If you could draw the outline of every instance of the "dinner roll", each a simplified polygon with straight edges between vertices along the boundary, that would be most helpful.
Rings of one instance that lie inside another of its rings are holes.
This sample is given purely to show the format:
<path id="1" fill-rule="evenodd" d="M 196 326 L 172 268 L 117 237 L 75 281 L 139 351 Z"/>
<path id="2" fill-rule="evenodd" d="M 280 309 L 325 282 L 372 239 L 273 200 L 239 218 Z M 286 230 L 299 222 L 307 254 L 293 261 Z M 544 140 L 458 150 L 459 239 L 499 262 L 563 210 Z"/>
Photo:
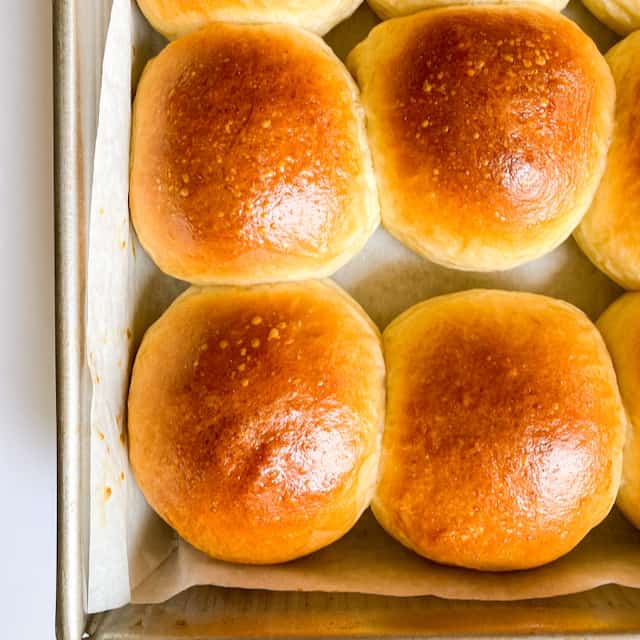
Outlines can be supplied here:
<path id="1" fill-rule="evenodd" d="M 246 26 L 217 24 L 173 42 L 146 67 L 136 95 L 133 120 L 130 201 L 132 218 L 141 243 L 163 272 L 197 284 L 246 284 L 329 275 L 356 254 L 379 223 L 379 213 L 375 183 L 357 88 L 346 69 L 319 37 L 287 25 Z"/>
<path id="2" fill-rule="evenodd" d="M 603 23 L 611 29 L 621 35 L 626 35 L 635 30 L 640 29 L 640 3 L 636 0 L 582 0 L 584 5 Z"/>
<path id="3" fill-rule="evenodd" d="M 501 4 L 500 0 L 390 0 L 368 0 L 368 3 L 371 8 L 381 19 L 385 19 L 412 14 L 427 9 L 440 8 L 455 5 L 488 4 Z M 566 7 L 568 0 L 506 0 L 506 2 L 514 4 L 528 3 L 541 5 L 560 11 Z"/>
<path id="4" fill-rule="evenodd" d="M 322 35 L 352 14 L 363 0 L 262 0 L 138 0 L 138 5 L 154 28 L 168 38 L 172 39 L 189 33 L 216 21 L 247 24 L 256 23 L 285 23 L 304 28 Z"/>
<path id="5" fill-rule="evenodd" d="M 308 554 L 338 539 L 349 530 L 369 503 L 375 486 L 384 413 L 384 366 L 379 333 L 362 309 L 348 295 L 330 282 L 310 282 L 238 288 L 191 288 L 177 300 L 147 332 L 135 360 L 129 396 L 129 450 L 131 464 L 140 487 L 153 509 L 189 543 L 217 559 L 243 563 L 263 564 L 286 561 Z"/>
<path id="6" fill-rule="evenodd" d="M 608 67 L 592 41 L 573 22 L 548 9 L 512 5 L 457 7 L 431 10 L 381 23 L 350 55 L 348 62 L 360 85 L 368 121 L 368 130 L 379 186 L 383 224 L 403 243 L 433 261 L 452 268 L 481 271 L 504 270 L 545 254 L 569 236 L 588 207 L 603 171 L 613 122 L 614 86 Z"/>
<path id="7" fill-rule="evenodd" d="M 483 290 L 475 290 L 431 299 L 408 310 L 388 327 L 383 336 L 387 370 L 387 412 L 378 488 L 372 504 L 375 517 L 392 536 L 419 554 L 440 563 L 490 571 L 525 569 L 547 563 L 568 552 L 607 515 L 614 501 L 620 480 L 625 420 L 609 355 L 597 330 L 582 312 L 565 302 L 533 294 Z"/>
<path id="8" fill-rule="evenodd" d="M 610 50 L 606 56 L 615 80 L 617 93 L 616 108 L 616 125 L 605 172 L 590 209 L 574 234 L 579 245 L 596 266 L 624 288 L 635 290 L 640 289 L 640 67 L 637 62 L 640 57 L 640 31 L 629 36 Z"/>
<path id="9" fill-rule="evenodd" d="M 613 360 L 623 401 L 629 421 L 623 459 L 622 481 L 617 501 L 618 506 L 634 525 L 640 529 L 640 293 L 630 293 L 621 297 L 607 309 L 598 321 L 598 326 L 603 336 Z"/>

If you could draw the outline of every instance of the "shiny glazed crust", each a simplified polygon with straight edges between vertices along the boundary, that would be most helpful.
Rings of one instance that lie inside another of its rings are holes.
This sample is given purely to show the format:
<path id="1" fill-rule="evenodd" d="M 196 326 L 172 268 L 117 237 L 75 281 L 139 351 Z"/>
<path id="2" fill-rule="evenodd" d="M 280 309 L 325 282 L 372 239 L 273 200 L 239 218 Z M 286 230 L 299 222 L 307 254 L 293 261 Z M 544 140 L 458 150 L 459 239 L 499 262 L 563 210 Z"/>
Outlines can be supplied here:
<path id="1" fill-rule="evenodd" d="M 640 293 L 630 293 L 621 297 L 604 312 L 597 324 L 605 340 L 614 364 L 623 401 L 629 421 L 624 453 L 622 481 L 616 504 L 636 527 L 640 528 L 640 306 Z"/>
<path id="2" fill-rule="evenodd" d="M 294 25 L 322 35 L 351 15 L 363 0 L 138 0 L 138 5 L 154 28 L 168 38 L 173 39 L 201 28 L 212 22 L 223 22 L 248 24 L 263 23 L 282 23 Z"/>
<path id="3" fill-rule="evenodd" d="M 383 338 L 387 366 L 388 400 L 379 482 L 372 506 L 378 521 L 392 536 L 421 555 L 441 563 L 491 571 L 523 569 L 545 564 L 568 552 L 609 513 L 619 486 L 625 421 L 611 361 L 599 333 L 583 313 L 566 303 L 534 294 L 475 290 L 435 298 L 411 308 L 386 328 Z"/>
<path id="4" fill-rule="evenodd" d="M 569 2 L 567 0 L 452 0 L 368 0 L 368 3 L 372 10 L 383 20 L 396 17 L 410 15 L 426 9 L 441 8 L 455 5 L 502 4 L 532 4 L 544 6 L 559 11 L 563 10 Z"/>
<path id="5" fill-rule="evenodd" d="M 624 36 L 640 28 L 640 5 L 637 0 L 583 0 L 583 4 L 603 23 L 611 29 L 619 34 Z"/>
<path id="6" fill-rule="evenodd" d="M 197 284 L 244 284 L 322 276 L 332 274 L 360 249 L 380 222 L 377 194 L 357 88 L 343 64 L 317 36 L 286 25 L 244 26 L 217 24 L 173 42 L 146 66 L 135 100 L 133 120 L 130 199 L 132 218 L 141 243 L 164 272 Z"/>
<path id="7" fill-rule="evenodd" d="M 371 500 L 377 473 L 384 408 L 384 366 L 379 333 L 364 311 L 345 293 L 330 282 L 312 281 L 245 288 L 191 288 L 176 301 L 147 332 L 135 360 L 129 397 L 129 455 L 136 479 L 150 505 L 188 542 L 213 557 L 229 561 L 260 564 L 282 562 L 308 554 L 338 539 L 351 528 Z"/>
<path id="8" fill-rule="evenodd" d="M 438 263 L 459 269 L 490 271 L 510 268 L 547 253 L 569 236 L 589 206 L 604 167 L 613 122 L 614 86 L 608 67 L 592 41 L 575 24 L 554 11 L 529 5 L 459 7 L 435 9 L 381 23 L 349 56 L 348 63 L 360 86 L 380 194 L 383 225 L 413 250 Z"/>
<path id="9" fill-rule="evenodd" d="M 591 207 L 575 233 L 575 238 L 582 249 L 596 266 L 624 288 L 634 290 L 640 289 L 640 67 L 637 62 L 640 57 L 640 32 L 636 32 L 612 48 L 605 57 L 610 66 L 616 85 L 617 93 L 614 136 L 609 151 L 606 169 Z"/>

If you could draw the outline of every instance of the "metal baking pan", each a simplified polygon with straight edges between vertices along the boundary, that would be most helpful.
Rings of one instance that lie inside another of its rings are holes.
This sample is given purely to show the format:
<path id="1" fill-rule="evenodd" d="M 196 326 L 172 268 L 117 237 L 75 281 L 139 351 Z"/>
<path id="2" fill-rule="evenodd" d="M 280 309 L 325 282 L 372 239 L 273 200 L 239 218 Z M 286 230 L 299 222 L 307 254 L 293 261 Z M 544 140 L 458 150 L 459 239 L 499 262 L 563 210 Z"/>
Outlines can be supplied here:
<path id="1" fill-rule="evenodd" d="M 190 590 L 161 605 L 131 606 L 93 616 L 85 615 L 88 513 L 88 374 L 83 349 L 86 269 L 87 225 L 101 63 L 111 0 L 54 0 L 56 283 L 56 312 L 58 447 L 58 551 L 56 632 L 60 640 L 95 638 L 106 640 L 132 640 L 136 639 L 274 637 L 282 638 L 455 637 L 585 636 L 616 638 L 640 632 L 640 590 L 610 586 L 571 596 L 506 603 L 448 601 L 432 597 L 398 598 L 353 594 L 283 593 L 200 587 Z"/>

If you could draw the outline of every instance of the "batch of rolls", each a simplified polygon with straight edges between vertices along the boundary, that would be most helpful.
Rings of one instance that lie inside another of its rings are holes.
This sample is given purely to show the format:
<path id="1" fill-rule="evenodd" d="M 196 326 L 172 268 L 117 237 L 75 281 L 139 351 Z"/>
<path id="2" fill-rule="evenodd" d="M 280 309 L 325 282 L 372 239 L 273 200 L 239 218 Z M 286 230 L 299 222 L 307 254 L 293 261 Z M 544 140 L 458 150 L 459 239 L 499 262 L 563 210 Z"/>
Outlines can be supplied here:
<path id="1" fill-rule="evenodd" d="M 130 207 L 138 239 L 161 270 L 193 284 L 146 333 L 135 360 L 129 395 L 129 454 L 135 476 L 150 505 L 188 542 L 216 559 L 263 565 L 296 559 L 332 543 L 349 531 L 368 506 L 387 533 L 423 557 L 445 564 L 492 571 L 532 568 L 567 554 L 617 504 L 640 527 L 640 438 L 633 428 L 640 429 L 640 293 L 628 293 L 610 307 L 596 326 L 579 310 L 564 301 L 527 293 L 475 290 L 430 299 L 407 310 L 381 333 L 361 307 L 327 277 L 358 253 L 379 224 L 418 254 L 455 270 L 494 271 L 508 269 L 551 251 L 572 234 L 595 265 L 628 290 L 640 289 L 640 64 L 640 32 L 630 34 L 603 57 L 588 36 L 558 12 L 565 3 L 445 5 L 447 0 L 371 0 L 371 7 L 384 19 L 350 54 L 346 68 L 319 36 L 355 11 L 361 0 L 137 0 L 152 25 L 173 41 L 146 66 L 135 96 L 132 131 Z M 584 0 L 601 20 L 624 35 L 640 25 L 640 8 L 632 0 Z"/>

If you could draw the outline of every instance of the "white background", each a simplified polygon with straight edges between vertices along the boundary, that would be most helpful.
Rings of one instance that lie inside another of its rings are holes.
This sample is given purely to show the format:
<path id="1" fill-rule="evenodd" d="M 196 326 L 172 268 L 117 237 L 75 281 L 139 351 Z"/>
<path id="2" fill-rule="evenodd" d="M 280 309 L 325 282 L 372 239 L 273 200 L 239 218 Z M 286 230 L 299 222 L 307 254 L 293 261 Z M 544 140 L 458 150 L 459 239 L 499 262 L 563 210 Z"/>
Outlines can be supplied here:
<path id="1" fill-rule="evenodd" d="M 54 638 L 55 580 L 55 426 L 53 252 L 51 0 L 0 0 L 2 15 L 0 22 L 0 415 L 0 619 L 0 636 L 9 640 Z"/>

